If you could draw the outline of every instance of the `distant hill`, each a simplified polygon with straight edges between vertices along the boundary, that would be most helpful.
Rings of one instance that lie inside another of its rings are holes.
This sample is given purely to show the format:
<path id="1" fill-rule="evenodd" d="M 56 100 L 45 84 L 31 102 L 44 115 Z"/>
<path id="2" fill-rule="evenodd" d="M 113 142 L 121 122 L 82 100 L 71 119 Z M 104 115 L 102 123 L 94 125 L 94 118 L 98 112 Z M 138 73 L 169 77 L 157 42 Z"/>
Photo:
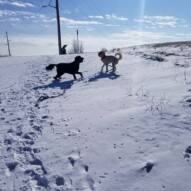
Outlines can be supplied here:
<path id="1" fill-rule="evenodd" d="M 154 48 L 159 47 L 173 46 L 176 47 L 183 46 L 187 46 L 191 47 L 191 41 L 180 41 L 178 42 L 173 42 L 159 43 L 153 44 L 153 46 Z"/>
<path id="2" fill-rule="evenodd" d="M 130 48 L 139 48 L 148 47 L 152 48 L 150 47 L 155 48 L 170 47 L 175 47 L 186 46 L 191 47 L 191 41 L 180 41 L 176 42 L 171 42 L 157 43 L 149 44 L 137 45 L 129 47 L 124 47 L 120 49 L 123 50 Z"/>

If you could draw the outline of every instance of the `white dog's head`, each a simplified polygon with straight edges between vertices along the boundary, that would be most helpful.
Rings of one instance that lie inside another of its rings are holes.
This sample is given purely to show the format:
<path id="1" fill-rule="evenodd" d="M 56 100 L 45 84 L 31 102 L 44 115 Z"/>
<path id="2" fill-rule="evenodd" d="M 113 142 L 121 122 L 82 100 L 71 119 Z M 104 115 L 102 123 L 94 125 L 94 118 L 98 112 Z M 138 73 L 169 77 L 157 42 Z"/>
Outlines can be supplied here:
<path id="1" fill-rule="evenodd" d="M 104 51 L 100 51 L 99 53 L 98 51 L 98 56 L 102 58 L 105 57 L 105 52 Z"/>

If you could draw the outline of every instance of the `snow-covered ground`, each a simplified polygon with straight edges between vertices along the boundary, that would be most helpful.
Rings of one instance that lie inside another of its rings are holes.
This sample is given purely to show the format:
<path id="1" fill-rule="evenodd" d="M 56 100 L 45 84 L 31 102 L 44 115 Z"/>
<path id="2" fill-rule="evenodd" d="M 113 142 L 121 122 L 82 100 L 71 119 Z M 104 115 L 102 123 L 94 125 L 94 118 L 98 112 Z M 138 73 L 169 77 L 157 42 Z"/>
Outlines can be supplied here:
<path id="1" fill-rule="evenodd" d="M 142 46 L 122 49 L 123 58 L 118 64 L 116 73 L 100 73 L 102 63 L 96 53 L 83 53 L 84 61 L 79 68 L 84 75 L 84 79 L 74 81 L 71 75 L 65 74 L 60 81 L 54 81 L 55 70 L 46 72 L 45 68 L 49 63 L 72 62 L 76 55 L 0 58 L 0 144 L 0 191 L 33 191 L 40 190 L 63 191 L 160 191 L 191 191 L 191 185 L 191 151 L 190 147 L 191 141 L 191 48 L 171 45 L 162 47 Z M 163 62 L 152 60 L 158 58 L 165 58 Z"/>

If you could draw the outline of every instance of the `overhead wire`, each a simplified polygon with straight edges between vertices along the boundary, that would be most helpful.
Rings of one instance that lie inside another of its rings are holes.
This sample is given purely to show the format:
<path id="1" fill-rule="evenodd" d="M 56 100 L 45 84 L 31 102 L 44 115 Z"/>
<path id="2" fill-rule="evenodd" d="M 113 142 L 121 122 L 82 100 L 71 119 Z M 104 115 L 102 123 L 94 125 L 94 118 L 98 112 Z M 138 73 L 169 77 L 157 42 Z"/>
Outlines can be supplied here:
<path id="1" fill-rule="evenodd" d="M 94 0 L 91 1 L 91 4 L 90 1 L 86 0 L 83 1 L 87 3 L 86 4 L 90 7 L 92 11 L 96 14 L 96 12 L 97 10 L 98 14 L 101 14 L 99 15 L 104 17 L 106 14 L 110 14 L 109 13 L 106 13 L 104 11 L 102 6 L 98 6 L 95 2 Z M 107 21 L 109 21 L 106 17 L 105 22 L 106 22 L 108 26 L 105 25 L 104 28 L 109 34 L 114 34 L 114 30 L 111 30 L 110 26 L 109 28 L 110 22 Z M 111 25 L 112 27 L 112 24 L 114 28 L 116 24 L 117 27 L 119 24 L 115 22 L 115 20 L 110 19 L 110 21 L 113 21 Z M 114 10 L 115 13 L 116 10 L 116 6 L 113 6 Z M 110 13 L 111 14 L 112 14 L 114 13 Z M 96 11 L 95 10 L 96 8 Z"/>
<path id="2" fill-rule="evenodd" d="M 21 21 L 16 24 L 18 25 L 15 26 L 9 23 L 12 23 L 10 22 L 6 22 L 6 26 L 4 23 L 3 29 L 4 27 L 6 32 L 6 29 L 8 32 L 12 34 L 11 39 L 12 42 L 16 41 L 21 38 L 24 33 L 26 33 L 27 29 L 28 31 L 30 27 L 29 26 L 34 20 L 30 18 L 26 18 L 27 16 L 31 16 L 27 14 L 27 11 L 25 15 L 25 11 L 18 11 L 15 6 L 13 6 L 9 8 L 9 11 L 13 11 L 11 12 L 16 13 L 19 15 L 18 18 L 22 17 Z M 42 10 L 42 6 L 44 2 L 45 1 L 41 0 L 41 5 L 38 7 L 30 8 L 34 10 L 29 12 L 29 13 L 33 13 L 35 15 L 40 16 L 40 14 Z M 38 35 L 47 29 L 45 28 L 41 29 L 43 30 L 38 31 L 35 33 L 30 33 L 34 36 L 36 36 Z M 50 2 L 51 4 L 52 0 L 50 0 L 49 4 Z"/>
<path id="3" fill-rule="evenodd" d="M 22 14 L 24 13 L 23 11 L 21 15 L 21 12 L 20 15 L 21 17 L 22 15 L 22 20 L 17 26 L 17 28 L 14 28 L 14 31 L 12 25 L 11 27 L 9 26 L 9 31 L 12 32 L 13 36 L 11 37 L 11 41 L 15 42 L 21 38 L 22 38 L 22 35 L 26 33 L 27 30 L 30 30 L 30 24 L 35 20 L 28 18 L 26 18 L 24 17 L 29 15 Z M 42 11 L 42 6 L 44 3 L 45 2 L 41 0 L 41 5 L 38 7 L 33 8 L 33 11 L 30 12 L 34 14 L 35 15 L 40 16 L 40 15 Z M 34 37 L 35 37 L 42 33 L 42 32 L 46 30 L 46 29 L 44 26 L 40 31 L 36 30 L 37 31 L 30 34 Z M 12 9 L 13 12 L 18 12 L 19 14 L 19 11 L 15 10 L 15 7 L 12 7 L 13 11 Z M 53 1 L 51 0 L 49 3 L 50 3 Z M 5 28 L 8 28 L 8 27 L 5 26 Z M 38 30 L 38 27 L 37 28 Z"/>
<path id="4" fill-rule="evenodd" d="M 97 13 L 101 15 L 102 16 L 106 15 L 105 14 L 105 13 L 102 12 L 99 8 L 94 2 L 95 1 L 91 1 L 91 3 L 95 4 L 92 6 L 93 5 L 88 2 L 90 1 L 85 0 L 83 1 L 87 3 L 86 4 L 90 9 L 92 12 L 93 13 L 96 15 Z M 108 29 L 110 28 L 106 27 L 106 25 L 104 25 L 103 28 L 104 30 L 110 33 L 112 33 L 112 31 Z M 110 24 L 107 19 L 104 19 L 104 23 L 105 21 L 108 26 Z M 95 10 L 96 8 L 96 12 Z"/>
<path id="5" fill-rule="evenodd" d="M 84 17 L 88 20 L 87 21 L 91 22 L 92 21 L 89 17 L 89 15 L 84 12 L 83 9 L 80 9 L 79 14 L 82 14 L 80 15 Z M 108 35 L 102 30 L 98 27 L 96 29 L 101 36 L 102 37 L 105 39 L 106 39 L 108 38 Z M 86 32 L 92 35 L 95 36 L 95 33 L 91 31 L 88 31 Z M 70 1 L 70 4 L 71 2 L 74 8 L 76 6 L 73 1 Z M 78 20 L 78 18 L 75 18 L 73 13 L 73 18 L 76 20 Z M 103 42 L 105 45 L 105 40 L 104 41 L 102 39 L 98 39 L 102 41 L 103 41 Z M 108 40 L 107 43 L 109 45 L 111 45 Z M 63 7 L 61 6 L 60 6 L 63 11 L 64 11 Z M 79 27 L 78 25 L 77 29 Z"/>
<path id="6" fill-rule="evenodd" d="M 23 18 L 19 25 L 17 25 L 17 29 L 14 28 L 14 31 L 16 31 L 14 35 L 14 41 L 19 39 L 27 29 L 29 29 L 28 25 L 29 26 L 33 21 L 32 19 Z M 99 32 L 100 36 L 107 40 L 108 36 L 108 33 L 112 33 L 108 28 L 103 25 L 101 30 L 100 27 L 97 27 L 96 29 L 98 34 Z M 92 13 L 93 14 L 97 14 L 97 12 L 99 12 L 101 13 L 100 9 L 96 6 L 94 2 L 92 1 L 94 4 L 94 6 L 90 5 L 89 1 L 85 0 L 85 2 L 89 9 Z M 83 9 L 80 9 L 79 14 L 80 14 L 84 17 L 90 22 L 93 20 L 89 18 L 90 14 L 89 16 Z M 36 7 L 33 13 L 37 15 L 42 11 L 42 5 L 44 4 L 44 0 L 41 0 L 41 5 L 37 10 Z M 35 36 L 40 34 L 47 29 L 45 28 L 41 30 L 36 32 L 34 35 L 34 33 L 31 35 Z M 88 33 L 91 35 L 95 36 L 95 32 L 87 30 L 87 34 Z M 62 4 L 60 4 L 60 8 L 62 12 L 63 11 L 66 9 L 64 9 Z M 9 30 L 11 31 L 13 30 L 13 26 L 9 25 Z M 76 6 L 72 0 L 69 2 L 72 3 L 74 8 Z M 49 2 L 49 6 L 52 2 L 52 0 L 50 0 Z M 111 42 L 110 44 L 108 39 L 108 45 L 111 45 Z M 77 18 L 72 17 L 76 20 L 79 18 Z M 23 14 L 22 16 L 27 16 Z M 105 43 L 105 39 L 103 42 Z M 12 8 L 15 9 L 15 8 L 16 7 Z M 79 27 L 80 29 L 79 25 L 77 28 Z M 12 10 L 15 11 L 17 10 Z"/>
<path id="7" fill-rule="evenodd" d="M 10 34 L 13 27 L 14 26 L 9 23 L 12 23 L 8 20 L 7 15 L 8 15 L 11 13 L 9 12 L 9 14 L 4 14 L 5 19 L 3 22 L 3 19 L 1 23 L 2 37 L 2 43 L 0 43 L 1 46 L 2 44 L 2 49 L 0 49 L 5 51 L 3 52 L 7 52 L 7 47 L 6 32 L 8 32 Z M 14 12 L 14 10 L 3 9 L 3 11 L 7 11 L 7 12 L 10 11 Z M 4 31 L 2 30 L 3 28 L 4 30 Z"/>
<path id="8" fill-rule="evenodd" d="M 94 12 L 95 16 L 99 13 L 97 12 L 100 12 L 98 8 L 94 5 L 95 6 L 90 5 L 89 1 L 85 0 L 84 0 L 84 4 L 86 1 L 86 4 L 90 9 L 92 12 L 93 14 Z M 104 22 L 106 22 L 106 25 L 103 25 L 102 28 L 102 33 L 104 29 L 104 32 L 105 30 L 104 34 L 107 34 L 107 38 L 108 39 L 109 37 L 108 38 L 109 35 L 108 34 L 111 34 L 114 32 L 110 30 L 109 30 L 108 26 L 105 26 L 110 24 L 108 23 L 107 19 L 104 19 Z M 107 40 L 108 44 L 112 47 L 113 46 L 111 42 L 111 41 L 108 40 L 108 42 Z M 105 14 L 101 13 L 101 16 Z M 93 2 L 92 0 L 91 3 Z M 96 11 L 95 9 L 96 7 Z"/>
<path id="9" fill-rule="evenodd" d="M 23 18 L 23 23 L 21 28 L 19 29 L 21 30 L 17 30 L 15 41 L 16 40 L 19 38 L 20 38 L 21 35 L 23 35 L 23 33 L 27 30 L 29 25 L 33 22 L 33 19 Z M 40 12 L 42 8 L 43 7 L 40 7 L 32 13 L 36 14 L 34 15 L 38 15 Z M 28 16 L 26 15 L 21 15 L 24 16 Z"/>

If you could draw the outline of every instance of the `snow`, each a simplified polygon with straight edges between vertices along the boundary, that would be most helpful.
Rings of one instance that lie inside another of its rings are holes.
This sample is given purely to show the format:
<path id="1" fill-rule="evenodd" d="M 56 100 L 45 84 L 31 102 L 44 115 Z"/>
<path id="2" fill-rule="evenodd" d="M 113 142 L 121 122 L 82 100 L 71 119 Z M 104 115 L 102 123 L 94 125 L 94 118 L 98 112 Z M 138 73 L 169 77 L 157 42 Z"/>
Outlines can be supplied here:
<path id="1" fill-rule="evenodd" d="M 82 191 L 173 191 L 190 191 L 191 187 L 190 177 L 191 173 L 191 154 L 187 148 L 191 145 L 190 137 L 191 129 L 191 119 L 190 115 L 191 105 L 191 89 L 190 85 L 191 79 L 191 48 L 187 46 L 182 47 L 171 44 L 159 47 L 145 46 L 126 48 L 122 49 L 123 58 L 117 66 L 117 72 L 100 73 L 102 63 L 96 53 L 83 53 L 84 61 L 79 67 L 84 76 L 83 80 L 73 80 L 73 75 L 65 74 L 60 81 L 52 79 L 56 71 L 46 71 L 45 67 L 50 63 L 71 62 L 76 55 L 51 56 L 20 57 L 0 58 L 0 119 L 1 123 L 0 144 L 0 190 L 4 191 L 21 190 L 25 191 L 48 190 L 60 191 L 64 190 L 71 191 L 77 190 Z M 163 62 L 153 61 L 150 56 L 158 56 L 164 58 Z"/>

